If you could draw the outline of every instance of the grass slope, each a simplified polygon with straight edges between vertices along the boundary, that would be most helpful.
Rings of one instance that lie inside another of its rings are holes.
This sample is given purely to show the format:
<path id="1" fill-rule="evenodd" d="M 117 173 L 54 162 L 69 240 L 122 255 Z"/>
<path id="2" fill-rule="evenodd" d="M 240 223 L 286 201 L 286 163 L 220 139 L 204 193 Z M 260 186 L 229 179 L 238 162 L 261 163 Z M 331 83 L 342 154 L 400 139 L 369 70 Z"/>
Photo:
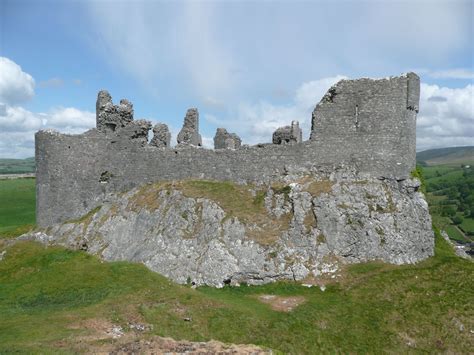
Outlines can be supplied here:
<path id="1" fill-rule="evenodd" d="M 35 179 L 27 178 L 23 179 L 0 180 L 0 238 L 5 237 L 18 236 L 28 231 L 35 224 Z"/>
<path id="2" fill-rule="evenodd" d="M 436 256 L 416 265 L 396 266 L 379 263 L 371 263 L 348 266 L 342 282 L 327 285 L 325 293 L 317 287 L 307 288 L 294 283 L 278 283 L 262 286 L 218 289 L 203 287 L 196 290 L 175 284 L 139 265 L 123 262 L 105 263 L 92 256 L 56 247 L 46 248 L 36 243 L 21 242 L 8 247 L 0 268 L 0 352 L 59 352 L 87 351 L 87 342 L 76 340 L 88 334 L 87 330 L 77 326 L 87 319 L 106 319 L 125 328 L 130 320 L 138 320 L 154 325 L 149 334 L 199 341 L 213 339 L 235 343 L 253 343 L 287 353 L 343 352 L 348 353 L 413 352 L 411 351 L 469 353 L 474 345 L 470 330 L 474 329 L 474 309 L 472 304 L 474 264 L 454 256 L 450 246 L 438 235 L 436 243 Z M 277 312 L 256 299 L 259 294 L 303 296 L 307 301 L 289 313 Z M 192 318 L 190 322 L 183 321 L 185 317 Z M 461 332 L 459 324 L 465 326 Z"/>
<path id="3" fill-rule="evenodd" d="M 31 158 L 21 159 L 0 159 L 0 174 L 10 174 L 31 173 L 35 173 L 35 158 Z"/>

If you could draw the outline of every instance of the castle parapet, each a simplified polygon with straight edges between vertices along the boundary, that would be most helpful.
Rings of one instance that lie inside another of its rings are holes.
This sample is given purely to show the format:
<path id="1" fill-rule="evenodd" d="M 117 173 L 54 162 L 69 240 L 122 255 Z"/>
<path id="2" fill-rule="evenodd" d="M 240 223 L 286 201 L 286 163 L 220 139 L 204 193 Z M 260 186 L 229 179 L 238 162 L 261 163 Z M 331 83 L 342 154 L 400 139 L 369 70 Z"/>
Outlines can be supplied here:
<path id="1" fill-rule="evenodd" d="M 96 105 L 97 128 L 78 135 L 71 135 L 50 131 L 39 131 L 35 137 L 37 200 L 37 225 L 45 226 L 79 217 L 101 204 L 109 193 L 127 190 L 148 182 L 188 179 L 207 179 L 241 183 L 254 182 L 259 184 L 286 181 L 293 173 L 310 175 L 323 169 L 332 171 L 341 168 L 372 177 L 400 180 L 408 178 L 415 165 L 416 139 L 416 117 L 419 101 L 419 78 L 415 73 L 378 80 L 370 79 L 344 80 L 331 87 L 313 111 L 310 141 L 302 141 L 301 130 L 297 122 L 277 130 L 272 137 L 273 143 L 242 147 L 238 136 L 222 128 L 218 129 L 214 139 L 215 149 L 181 149 L 182 146 L 202 146 L 202 139 L 199 130 L 199 114 L 196 108 L 189 109 L 186 114 L 183 127 L 178 135 L 178 147 L 170 148 L 170 132 L 165 124 L 154 125 L 152 140 L 148 144 L 148 133 L 152 126 L 150 121 L 133 119 L 133 105 L 127 100 L 121 100 L 119 105 L 114 105 L 108 91 L 99 92 Z"/>
<path id="2" fill-rule="evenodd" d="M 237 149 L 241 147 L 241 141 L 240 137 L 236 134 L 234 133 L 230 133 L 224 128 L 217 128 L 215 137 L 214 138 L 214 149 Z"/>

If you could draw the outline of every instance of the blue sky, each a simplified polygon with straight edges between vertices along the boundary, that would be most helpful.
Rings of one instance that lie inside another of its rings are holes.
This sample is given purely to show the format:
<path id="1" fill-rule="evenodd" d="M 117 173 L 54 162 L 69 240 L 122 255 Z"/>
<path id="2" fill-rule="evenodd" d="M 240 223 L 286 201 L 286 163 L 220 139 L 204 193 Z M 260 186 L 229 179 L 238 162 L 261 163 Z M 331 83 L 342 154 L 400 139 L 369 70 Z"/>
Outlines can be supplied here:
<path id="1" fill-rule="evenodd" d="M 136 117 L 167 123 L 175 135 L 180 129 L 187 107 L 199 107 L 200 126 L 206 144 L 210 145 L 217 127 L 224 127 L 239 134 L 245 143 L 269 142 L 274 129 L 295 119 L 300 121 L 307 137 L 309 133 L 311 111 L 328 88 L 340 78 L 383 77 L 414 70 L 422 77 L 422 95 L 418 120 L 418 149 L 458 145 L 474 145 L 474 47 L 474 1 L 206 1 L 40 1 L 0 0 L 0 149 L 0 157 L 25 157 L 34 155 L 34 131 L 50 127 L 65 132 L 78 133 L 92 127 L 95 121 L 95 101 L 98 90 L 107 88 L 116 102 L 125 97 L 133 101 Z"/>

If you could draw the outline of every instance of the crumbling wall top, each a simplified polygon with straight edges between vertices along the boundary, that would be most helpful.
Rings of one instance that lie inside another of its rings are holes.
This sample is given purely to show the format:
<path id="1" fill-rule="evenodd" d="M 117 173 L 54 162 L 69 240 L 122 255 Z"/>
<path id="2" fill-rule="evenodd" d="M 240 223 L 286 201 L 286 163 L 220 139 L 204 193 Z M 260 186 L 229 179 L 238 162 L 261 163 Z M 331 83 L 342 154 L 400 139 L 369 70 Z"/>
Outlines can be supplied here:
<path id="1" fill-rule="evenodd" d="M 98 94 L 96 105 L 96 130 L 105 132 L 109 131 L 113 131 L 124 127 L 128 124 L 133 121 L 134 110 L 133 109 L 133 104 L 126 99 L 122 99 L 119 105 L 115 105 L 113 104 L 111 95 L 105 90 L 101 90 Z"/>
<path id="2" fill-rule="evenodd" d="M 241 147 L 241 140 L 240 138 L 237 134 L 233 133 L 229 133 L 225 128 L 217 128 L 216 133 L 214 139 L 214 148 L 217 149 L 237 149 Z"/>
<path id="3" fill-rule="evenodd" d="M 199 113 L 197 107 L 188 109 L 184 120 L 184 124 L 182 128 L 177 137 L 178 144 L 185 144 L 197 146 L 202 146 L 202 138 L 199 132 Z"/>

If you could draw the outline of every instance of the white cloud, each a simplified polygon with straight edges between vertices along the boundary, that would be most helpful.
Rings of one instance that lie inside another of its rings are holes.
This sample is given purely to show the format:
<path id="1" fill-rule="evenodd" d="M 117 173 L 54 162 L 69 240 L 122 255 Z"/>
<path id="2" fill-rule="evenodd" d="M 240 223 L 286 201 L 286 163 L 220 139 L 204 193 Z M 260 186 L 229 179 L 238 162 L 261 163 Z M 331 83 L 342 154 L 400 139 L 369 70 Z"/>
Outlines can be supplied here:
<path id="1" fill-rule="evenodd" d="M 20 66 L 6 57 L 0 57 L 0 103 L 9 104 L 9 105 L 21 103 L 30 100 L 34 95 L 34 90 L 35 82 L 33 78 L 30 74 L 24 72 Z"/>
<path id="2" fill-rule="evenodd" d="M 64 133 L 79 134 L 95 126 L 95 114 L 91 112 L 79 110 L 75 108 L 57 108 L 45 113 L 35 113 L 18 106 L 6 106 L 5 115 L 0 115 L 0 157 L 11 158 L 22 158 L 29 157 L 34 155 L 34 133 L 41 129 L 52 128 L 60 131 Z"/>
<path id="3" fill-rule="evenodd" d="M 440 87 L 436 85 L 430 85 L 422 83 L 420 94 L 420 112 L 417 119 L 417 150 L 423 150 L 433 148 L 452 146 L 470 145 L 474 145 L 474 85 L 468 85 L 463 88 L 454 88 Z"/>
<path id="4" fill-rule="evenodd" d="M 36 114 L 25 109 L 21 107 L 14 107 L 6 106 L 6 115 L 0 117 L 0 130 L 5 133 L 10 132 L 33 131 L 40 129 L 42 125 L 41 115 Z"/>
<path id="5" fill-rule="evenodd" d="M 53 128 L 60 130 L 66 133 L 79 133 L 91 128 L 95 127 L 96 121 L 96 114 L 88 111 L 82 111 L 75 108 L 59 108 L 53 109 L 50 113 L 45 115 L 42 118 L 44 123 L 44 127 Z"/>
<path id="6" fill-rule="evenodd" d="M 21 67 L 6 57 L 0 57 L 0 157 L 16 157 L 21 158 L 34 156 L 34 133 L 41 129 L 52 128 L 62 132 L 75 134 L 83 132 L 95 126 L 95 113 L 70 107 L 65 108 L 61 107 L 53 108 L 45 113 L 38 113 L 32 112 L 18 105 L 20 103 L 26 101 L 34 96 L 34 86 L 35 82 L 32 76 L 22 71 Z M 63 80 L 54 78 L 42 83 L 43 88 L 62 84 Z"/>
<path id="7" fill-rule="evenodd" d="M 0 131 L 0 158 L 23 158 L 30 157 L 34 156 L 34 137 L 35 131 L 22 131 L 10 132 Z"/>

